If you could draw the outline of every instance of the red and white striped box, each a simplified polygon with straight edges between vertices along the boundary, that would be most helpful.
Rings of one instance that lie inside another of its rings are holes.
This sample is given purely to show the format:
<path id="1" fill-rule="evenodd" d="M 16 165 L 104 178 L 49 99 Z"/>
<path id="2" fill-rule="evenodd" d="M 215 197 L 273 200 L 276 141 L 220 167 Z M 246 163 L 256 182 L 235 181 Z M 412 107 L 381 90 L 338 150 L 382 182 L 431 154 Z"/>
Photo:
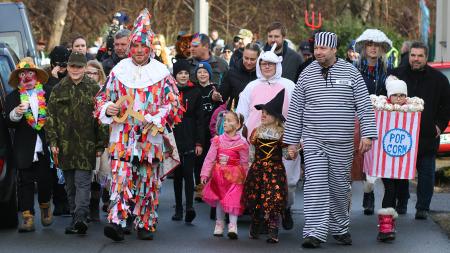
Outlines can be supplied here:
<path id="1" fill-rule="evenodd" d="M 418 141 L 420 129 L 421 112 L 378 111 L 376 111 L 376 121 L 378 133 L 378 139 L 373 141 L 371 150 L 365 153 L 364 158 L 364 171 L 367 175 L 376 177 L 396 179 L 414 179 L 415 175 L 418 146 Z"/>

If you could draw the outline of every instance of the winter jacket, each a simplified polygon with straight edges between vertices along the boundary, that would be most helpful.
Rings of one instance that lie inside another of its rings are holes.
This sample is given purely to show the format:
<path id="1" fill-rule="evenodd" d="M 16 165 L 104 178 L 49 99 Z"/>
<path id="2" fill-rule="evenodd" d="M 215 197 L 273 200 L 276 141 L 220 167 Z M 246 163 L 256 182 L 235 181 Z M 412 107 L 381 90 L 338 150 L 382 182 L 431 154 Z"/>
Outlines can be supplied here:
<path id="1" fill-rule="evenodd" d="M 194 151 L 196 145 L 204 146 L 204 125 L 205 125 L 203 116 L 202 103 L 202 99 L 200 89 L 196 86 L 188 86 L 182 87 L 178 86 L 182 100 L 183 106 L 186 110 L 183 115 L 182 121 L 176 125 L 173 129 L 177 147 L 180 154 Z"/>
<path id="2" fill-rule="evenodd" d="M 239 62 L 242 60 L 243 54 L 244 49 L 242 48 L 237 48 L 233 53 L 230 60 L 229 67 L 230 65 L 230 70 L 233 69 L 238 68 L 239 66 Z"/>
<path id="3" fill-rule="evenodd" d="M 235 106 L 237 106 L 239 98 L 239 94 L 243 91 L 247 84 L 256 79 L 256 69 L 251 71 L 246 70 L 243 64 L 243 60 L 240 59 L 235 69 L 230 69 L 225 75 L 222 86 L 218 90 L 221 95 L 224 102 L 230 98 L 227 108 L 230 108 L 233 98 Z"/>
<path id="4" fill-rule="evenodd" d="M 111 56 L 108 57 L 102 61 L 102 65 L 106 76 L 108 76 L 113 67 L 119 63 L 123 58 L 118 57 L 116 53 L 113 52 Z"/>
<path id="5" fill-rule="evenodd" d="M 52 148 L 54 146 L 59 148 L 59 153 L 58 158 L 61 169 L 66 170 L 72 170 L 76 169 L 85 170 L 93 170 L 95 167 L 96 155 L 96 151 L 103 151 L 107 144 L 107 134 L 100 127 L 93 115 L 95 108 L 94 98 L 99 90 L 98 84 L 87 76 L 84 76 L 81 82 L 75 85 L 70 77 L 66 76 L 53 89 L 47 104 L 48 109 L 46 127 L 46 138 Z"/>
<path id="6" fill-rule="evenodd" d="M 293 50 L 289 48 L 287 43 L 285 40 L 283 43 L 283 48 L 282 53 L 277 55 L 283 57 L 282 64 L 282 77 L 290 80 L 295 83 L 297 83 L 300 73 L 300 67 L 303 62 L 303 60 L 302 56 Z M 271 45 L 266 44 L 264 48 L 264 51 L 270 51 L 271 47 Z"/>
<path id="7" fill-rule="evenodd" d="M 423 71 L 412 71 L 410 65 L 397 68 L 392 71 L 393 75 L 406 82 L 408 91 L 408 97 L 418 97 L 424 99 L 424 111 L 422 112 L 421 121 L 419 141 L 419 154 L 435 154 L 437 151 L 439 140 L 436 136 L 436 125 L 443 132 L 447 126 L 450 118 L 450 85 L 448 79 L 439 71 L 427 65 Z"/>
<path id="8" fill-rule="evenodd" d="M 205 141 L 209 141 L 211 137 L 210 133 L 206 130 L 209 129 L 209 125 L 212 117 L 212 115 L 217 107 L 219 107 L 220 103 L 221 102 L 214 102 L 212 99 L 212 95 L 214 87 L 217 89 L 217 85 L 213 83 L 211 83 L 211 84 L 205 87 L 200 86 L 202 85 L 196 84 L 199 89 L 201 93 L 202 103 L 202 110 L 203 108 L 204 117 Z"/>
<path id="9" fill-rule="evenodd" d="M 363 77 L 366 84 L 369 95 L 374 94 L 378 96 L 387 94 L 385 83 L 388 74 L 393 68 L 392 64 L 388 64 L 386 70 L 383 63 L 380 59 L 372 72 L 370 71 L 366 60 L 359 62 L 355 62 L 355 66 L 361 73 Z"/>

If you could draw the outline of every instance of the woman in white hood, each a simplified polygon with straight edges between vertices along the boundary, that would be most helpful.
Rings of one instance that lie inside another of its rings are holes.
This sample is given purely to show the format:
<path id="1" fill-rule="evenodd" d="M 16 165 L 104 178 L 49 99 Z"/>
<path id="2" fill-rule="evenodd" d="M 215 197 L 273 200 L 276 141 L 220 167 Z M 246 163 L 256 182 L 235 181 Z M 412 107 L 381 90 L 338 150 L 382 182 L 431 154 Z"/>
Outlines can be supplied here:
<path id="1" fill-rule="evenodd" d="M 295 85 L 291 80 L 281 77 L 282 73 L 282 56 L 277 56 L 274 52 L 276 46 L 276 42 L 270 51 L 262 52 L 258 59 L 256 66 L 256 71 L 257 79 L 249 83 L 240 94 L 236 112 L 244 115 L 244 125 L 246 129 L 247 138 L 250 138 L 251 134 L 256 127 L 260 126 L 261 122 L 261 111 L 256 109 L 254 105 L 265 104 L 272 100 L 282 89 L 285 89 L 283 106 L 282 110 L 282 114 L 286 119 L 290 101 Z M 293 222 L 290 208 L 294 202 L 296 185 L 300 177 L 300 157 L 295 160 L 283 160 L 286 171 L 288 182 L 288 204 L 286 209 L 282 216 L 282 222 L 283 228 L 288 230 L 293 228 Z"/>
<path id="2" fill-rule="evenodd" d="M 271 100 L 283 89 L 286 91 L 283 106 L 283 116 L 286 117 L 290 100 L 295 84 L 288 79 L 281 77 L 282 73 L 282 56 L 277 56 L 274 52 L 276 45 L 275 43 L 271 50 L 271 51 L 262 52 L 257 61 L 256 68 L 257 79 L 249 83 L 239 96 L 239 101 L 236 112 L 242 114 L 245 120 L 244 123 L 248 133 L 247 137 L 249 137 L 254 128 L 260 125 L 261 119 L 261 111 L 256 110 L 254 106 L 260 104 L 265 104 Z"/>

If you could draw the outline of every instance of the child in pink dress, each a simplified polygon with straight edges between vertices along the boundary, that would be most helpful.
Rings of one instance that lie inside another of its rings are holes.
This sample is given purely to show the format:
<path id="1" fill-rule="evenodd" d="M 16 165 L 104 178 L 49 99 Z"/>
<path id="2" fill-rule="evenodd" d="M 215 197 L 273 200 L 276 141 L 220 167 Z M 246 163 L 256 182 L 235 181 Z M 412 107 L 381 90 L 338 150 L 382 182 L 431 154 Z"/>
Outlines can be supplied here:
<path id="1" fill-rule="evenodd" d="M 228 112 L 225 114 L 224 127 L 224 134 L 214 137 L 202 168 L 201 175 L 202 183 L 206 184 L 203 190 L 203 200 L 211 206 L 216 208 L 216 223 L 214 231 L 214 236 L 223 236 L 225 212 L 229 214 L 228 237 L 231 239 L 237 239 L 237 217 L 243 213 L 244 207 L 241 203 L 241 197 L 248 167 L 249 146 L 246 140 L 236 132 L 242 127 L 243 121 L 243 116 L 234 112 Z"/>

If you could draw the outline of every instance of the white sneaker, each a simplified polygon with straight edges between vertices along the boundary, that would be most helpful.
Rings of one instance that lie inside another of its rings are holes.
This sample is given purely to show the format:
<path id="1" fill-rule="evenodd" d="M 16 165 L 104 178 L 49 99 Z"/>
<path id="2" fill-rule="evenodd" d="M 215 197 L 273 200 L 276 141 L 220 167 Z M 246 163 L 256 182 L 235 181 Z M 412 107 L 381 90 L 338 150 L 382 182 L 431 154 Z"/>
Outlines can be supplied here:
<path id="1" fill-rule="evenodd" d="M 234 240 L 238 239 L 237 224 L 233 223 L 229 223 L 228 226 L 228 234 L 227 234 L 229 238 L 230 239 Z"/>
<path id="2" fill-rule="evenodd" d="M 216 220 L 214 232 L 214 236 L 222 237 L 223 236 L 224 226 L 224 221 L 222 220 Z"/>

